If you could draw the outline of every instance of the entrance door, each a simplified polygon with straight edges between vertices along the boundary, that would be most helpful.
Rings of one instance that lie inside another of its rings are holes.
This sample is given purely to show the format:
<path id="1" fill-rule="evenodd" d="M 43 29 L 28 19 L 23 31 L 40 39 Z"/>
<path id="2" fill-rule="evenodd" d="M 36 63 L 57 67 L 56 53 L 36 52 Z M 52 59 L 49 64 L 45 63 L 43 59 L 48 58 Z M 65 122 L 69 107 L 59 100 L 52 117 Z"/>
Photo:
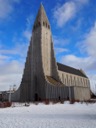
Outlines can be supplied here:
<path id="1" fill-rule="evenodd" d="M 35 101 L 38 101 L 38 95 L 39 94 L 35 93 Z"/>

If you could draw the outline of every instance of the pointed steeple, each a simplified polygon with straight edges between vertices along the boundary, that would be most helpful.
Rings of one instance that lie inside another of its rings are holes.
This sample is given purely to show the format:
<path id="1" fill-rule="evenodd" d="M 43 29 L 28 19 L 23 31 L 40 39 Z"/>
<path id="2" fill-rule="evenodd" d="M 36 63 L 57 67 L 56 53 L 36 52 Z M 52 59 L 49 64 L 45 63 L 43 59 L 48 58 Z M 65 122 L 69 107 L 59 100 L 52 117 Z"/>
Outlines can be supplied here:
<path id="1" fill-rule="evenodd" d="M 40 7 L 38 11 L 36 19 L 34 23 L 34 26 L 38 26 L 38 24 L 48 26 L 50 28 L 49 20 L 48 19 L 44 8 L 41 2 Z"/>

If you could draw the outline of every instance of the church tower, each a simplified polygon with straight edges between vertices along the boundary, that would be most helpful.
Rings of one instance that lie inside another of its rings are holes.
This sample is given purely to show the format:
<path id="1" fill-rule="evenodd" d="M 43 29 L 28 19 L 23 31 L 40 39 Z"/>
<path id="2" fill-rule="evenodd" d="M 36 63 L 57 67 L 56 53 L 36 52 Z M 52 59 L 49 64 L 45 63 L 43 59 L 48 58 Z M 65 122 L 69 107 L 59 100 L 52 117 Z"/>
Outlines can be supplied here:
<path id="1" fill-rule="evenodd" d="M 58 81 L 60 81 L 57 69 L 57 66 L 54 54 L 52 39 L 51 28 L 47 17 L 44 8 L 42 4 L 41 4 L 35 21 L 33 26 L 32 37 L 31 39 L 29 48 L 25 65 L 24 73 L 23 76 L 20 88 L 20 100 L 23 101 L 33 101 L 39 99 L 47 99 L 45 98 L 46 88 L 46 80 L 49 76 Z"/>

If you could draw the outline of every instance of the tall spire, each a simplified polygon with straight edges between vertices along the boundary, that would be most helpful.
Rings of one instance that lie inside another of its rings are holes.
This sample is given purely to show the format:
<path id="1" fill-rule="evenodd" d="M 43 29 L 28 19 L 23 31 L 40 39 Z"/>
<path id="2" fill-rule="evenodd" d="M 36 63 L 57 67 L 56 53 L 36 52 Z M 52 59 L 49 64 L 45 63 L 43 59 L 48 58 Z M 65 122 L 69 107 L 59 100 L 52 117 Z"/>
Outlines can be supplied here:
<path id="1" fill-rule="evenodd" d="M 40 6 L 43 6 L 42 2 L 41 1 Z"/>
<path id="2" fill-rule="evenodd" d="M 42 25 L 44 21 L 45 24 L 48 23 L 46 24 L 50 26 L 49 21 L 46 14 L 45 10 L 42 3 L 41 2 L 40 7 L 38 11 L 36 19 L 34 25 L 38 24 L 39 21 Z"/>

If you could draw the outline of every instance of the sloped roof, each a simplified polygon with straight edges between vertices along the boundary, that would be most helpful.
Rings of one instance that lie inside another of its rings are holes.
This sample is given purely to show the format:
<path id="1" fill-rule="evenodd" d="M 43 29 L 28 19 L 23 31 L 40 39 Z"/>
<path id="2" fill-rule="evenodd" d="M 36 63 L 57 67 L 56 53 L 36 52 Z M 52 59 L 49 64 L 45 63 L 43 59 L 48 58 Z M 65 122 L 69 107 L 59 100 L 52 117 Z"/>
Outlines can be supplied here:
<path id="1" fill-rule="evenodd" d="M 68 73 L 69 73 L 80 76 L 88 78 L 85 74 L 78 69 L 72 68 L 74 67 L 70 67 L 66 65 L 64 65 L 62 64 L 57 62 L 58 70 Z"/>
<path id="2" fill-rule="evenodd" d="M 62 83 L 57 81 L 57 80 L 50 76 L 46 76 L 47 79 L 51 84 L 59 86 L 64 84 L 62 84 Z"/>

